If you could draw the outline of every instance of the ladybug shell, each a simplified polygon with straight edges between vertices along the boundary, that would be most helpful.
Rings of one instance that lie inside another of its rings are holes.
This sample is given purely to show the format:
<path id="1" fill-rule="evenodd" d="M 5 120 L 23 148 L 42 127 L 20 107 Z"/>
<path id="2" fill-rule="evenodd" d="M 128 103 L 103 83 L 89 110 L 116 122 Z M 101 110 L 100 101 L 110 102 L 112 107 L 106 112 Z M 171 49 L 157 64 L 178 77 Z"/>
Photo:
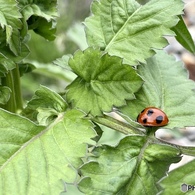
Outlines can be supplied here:
<path id="1" fill-rule="evenodd" d="M 163 126 L 167 125 L 169 120 L 168 119 L 167 115 L 161 110 L 157 108 L 153 107 L 148 107 L 146 108 L 139 114 L 137 118 L 137 122 L 143 125 L 144 126 Z"/>

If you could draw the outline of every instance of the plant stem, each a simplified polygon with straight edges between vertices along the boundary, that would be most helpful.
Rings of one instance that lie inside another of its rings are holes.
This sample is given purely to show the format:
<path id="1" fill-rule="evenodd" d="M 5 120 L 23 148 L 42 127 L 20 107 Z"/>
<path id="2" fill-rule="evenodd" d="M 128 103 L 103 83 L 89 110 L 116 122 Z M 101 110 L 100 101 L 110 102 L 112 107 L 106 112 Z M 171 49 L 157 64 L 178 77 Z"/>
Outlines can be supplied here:
<path id="1" fill-rule="evenodd" d="M 109 116 L 105 115 L 102 117 L 91 117 L 90 119 L 94 122 L 101 124 L 110 128 L 118 131 L 122 133 L 127 135 L 130 134 L 144 134 L 144 132 L 135 128 L 132 126 L 128 124 L 117 120 Z"/>
<path id="2" fill-rule="evenodd" d="M 104 117 L 94 117 L 90 116 L 90 120 L 91 120 L 96 123 L 103 125 L 127 135 L 130 134 L 137 134 L 144 135 L 146 134 L 142 131 L 133 127 L 130 125 L 126 123 L 119 121 L 118 120 L 106 115 L 102 116 Z M 156 130 L 156 128 L 152 128 L 148 133 L 148 136 L 152 138 L 158 142 L 160 143 L 164 143 L 165 144 L 170 145 L 177 148 L 181 151 L 181 154 L 189 155 L 191 156 L 195 156 L 195 147 L 182 146 L 180 145 L 170 143 L 155 137 L 154 134 L 154 133 Z"/>
<path id="3" fill-rule="evenodd" d="M 9 71 L 6 76 L 7 77 L 2 78 L 2 85 L 5 86 L 9 87 L 11 89 L 11 93 L 10 97 L 8 101 L 5 105 L 1 106 L 6 110 L 11 112 L 15 112 L 16 108 L 15 96 L 14 90 L 13 89 L 14 87 L 13 76 L 11 71 Z"/>
<path id="4" fill-rule="evenodd" d="M 23 102 L 21 88 L 20 75 L 19 68 L 18 64 L 16 64 L 16 68 L 12 70 L 14 81 L 14 87 L 16 106 L 16 111 L 24 109 L 23 108 Z"/>
<path id="5" fill-rule="evenodd" d="M 5 110 L 15 113 L 23 108 L 22 98 L 21 91 L 20 79 L 19 68 L 17 64 L 16 67 L 16 68 L 12 70 L 11 70 L 7 73 L 6 77 L 2 79 L 2 85 L 5 86 L 9 87 L 11 89 L 11 93 L 9 101 L 8 100 L 7 104 L 6 104 L 2 106 Z"/>

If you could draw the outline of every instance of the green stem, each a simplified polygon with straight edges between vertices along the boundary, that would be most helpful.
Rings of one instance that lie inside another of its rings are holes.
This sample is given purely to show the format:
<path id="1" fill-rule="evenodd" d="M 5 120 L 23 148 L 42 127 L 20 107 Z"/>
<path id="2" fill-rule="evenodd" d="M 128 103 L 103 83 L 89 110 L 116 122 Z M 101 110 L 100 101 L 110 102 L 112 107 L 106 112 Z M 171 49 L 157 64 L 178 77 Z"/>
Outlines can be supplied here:
<path id="1" fill-rule="evenodd" d="M 15 95 L 16 107 L 16 111 L 24 109 L 23 108 L 23 101 L 21 88 L 20 75 L 19 68 L 18 64 L 17 64 L 15 69 L 12 70 L 13 74 L 14 82 L 14 89 Z"/>
<path id="2" fill-rule="evenodd" d="M 9 71 L 6 76 L 6 77 L 2 79 L 2 85 L 5 86 L 9 87 L 11 90 L 11 94 L 9 99 L 7 103 L 8 104 L 3 105 L 2 107 L 6 110 L 11 112 L 15 112 L 16 108 L 15 95 L 14 86 L 14 82 L 13 78 L 12 71 Z"/>
<path id="3" fill-rule="evenodd" d="M 8 72 L 5 78 L 2 79 L 2 85 L 5 86 L 9 87 L 11 89 L 11 93 L 9 101 L 8 100 L 7 104 L 6 104 L 2 106 L 5 110 L 15 113 L 22 109 L 23 107 L 21 91 L 20 79 L 19 68 L 17 65 L 16 68 Z"/>
<path id="4" fill-rule="evenodd" d="M 90 118 L 93 122 L 101 124 L 110 128 L 118 131 L 122 133 L 127 135 L 130 134 L 144 134 L 144 132 L 135 128 L 128 124 L 117 120 L 109 116 L 105 115 L 102 117 L 90 117 Z"/>
<path id="5" fill-rule="evenodd" d="M 130 134 L 136 134 L 145 135 L 146 132 L 144 132 L 136 128 L 135 128 L 128 124 L 123 122 L 119 121 L 118 120 L 106 115 L 102 116 L 104 117 L 96 117 L 88 116 L 90 120 L 91 120 L 94 122 L 105 126 L 118 131 L 122 133 L 127 135 Z M 195 147 L 182 146 L 180 145 L 170 143 L 155 137 L 155 132 L 157 128 L 155 127 L 152 128 L 148 129 L 147 133 L 148 134 L 146 135 L 155 141 L 153 142 L 166 144 L 177 148 L 181 151 L 181 154 L 189 155 L 191 156 L 195 156 Z"/>

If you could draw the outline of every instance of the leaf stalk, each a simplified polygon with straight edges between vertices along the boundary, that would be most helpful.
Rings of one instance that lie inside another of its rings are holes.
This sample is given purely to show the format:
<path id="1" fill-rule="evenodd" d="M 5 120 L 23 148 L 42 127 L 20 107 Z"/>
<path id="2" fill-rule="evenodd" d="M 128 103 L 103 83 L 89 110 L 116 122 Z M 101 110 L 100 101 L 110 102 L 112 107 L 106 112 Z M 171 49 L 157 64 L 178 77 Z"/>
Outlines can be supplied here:
<path id="1" fill-rule="evenodd" d="M 90 117 L 90 118 L 93 122 L 98 123 L 105 126 L 120 132 L 127 135 L 130 134 L 144 134 L 144 132 L 135 128 L 129 124 L 118 120 L 111 117 L 107 115 L 103 115 L 103 117 L 97 116 L 99 117 Z"/>

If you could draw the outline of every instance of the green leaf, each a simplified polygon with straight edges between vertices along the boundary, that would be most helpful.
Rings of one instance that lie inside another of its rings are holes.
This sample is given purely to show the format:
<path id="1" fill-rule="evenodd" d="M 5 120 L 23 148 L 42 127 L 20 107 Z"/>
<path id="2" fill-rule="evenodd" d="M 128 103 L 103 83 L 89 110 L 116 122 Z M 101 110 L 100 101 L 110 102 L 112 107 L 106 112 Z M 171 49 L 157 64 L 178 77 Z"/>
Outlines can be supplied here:
<path id="1" fill-rule="evenodd" d="M 19 7 L 22 9 L 22 11 L 24 18 L 28 20 L 32 15 L 39 16 L 46 19 L 47 21 L 51 21 L 51 19 L 55 19 L 58 15 L 56 11 L 57 11 L 57 6 L 56 8 L 57 2 L 57 0 L 38 0 L 40 1 L 34 0 L 18 0 L 19 4 Z M 24 9 L 21 8 L 26 8 Z"/>
<path id="2" fill-rule="evenodd" d="M 33 96 L 32 100 L 29 101 L 25 110 L 24 113 L 29 113 L 29 111 L 31 115 L 38 120 L 39 124 L 45 125 L 49 123 L 55 119 L 60 113 L 64 112 L 67 108 L 67 104 L 61 96 L 50 89 L 44 86 L 40 86 L 40 88 L 36 91 L 34 96 Z"/>
<path id="3" fill-rule="evenodd" d="M 169 119 L 169 122 L 166 128 L 180 127 L 189 126 L 195 126 L 195 119 L 195 94 L 193 90 L 195 86 L 193 81 L 188 79 L 187 70 L 183 66 L 182 62 L 176 62 L 174 58 L 162 51 L 157 51 L 157 54 L 151 58 L 147 59 L 147 64 L 143 64 L 138 67 L 138 74 L 142 77 L 145 82 L 142 88 L 136 95 L 136 99 L 128 102 L 127 106 L 120 110 L 124 114 L 125 114 L 135 121 L 139 113 L 145 108 L 149 106 L 153 106 L 162 109 L 167 115 Z"/>
<path id="4" fill-rule="evenodd" d="M 3 30 L 5 30 L 5 32 L 3 31 L 5 35 L 5 41 L 7 45 L 8 43 L 9 48 L 13 53 L 13 54 L 17 56 L 20 55 L 20 42 L 21 44 L 20 37 L 20 31 L 22 27 L 22 23 L 20 20 L 21 16 L 22 17 L 19 11 L 19 9 L 15 0 L 8 0 L 10 1 L 4 0 L 0 0 L 0 23 Z M 0 50 L 0 55 L 1 53 L 1 48 Z M 1 27 L 0 29 L 1 31 Z M 2 42 L 1 43 L 2 45 Z"/>
<path id="5" fill-rule="evenodd" d="M 83 52 L 79 51 L 69 60 L 69 64 L 72 69 L 78 76 L 68 87 L 67 96 L 67 101 L 71 103 L 73 106 L 81 109 L 87 113 L 91 113 L 93 115 L 101 115 L 103 111 L 107 112 L 111 111 L 113 106 L 121 106 L 126 104 L 126 99 L 134 99 L 134 93 L 141 87 L 142 83 L 142 79 L 138 76 L 133 68 L 128 65 L 122 64 L 122 59 L 118 57 L 113 57 L 106 54 L 102 55 L 101 51 L 91 48 L 89 48 Z"/>
<path id="6" fill-rule="evenodd" d="M 67 107 L 67 105 L 63 98 L 58 94 L 50 89 L 44 86 L 40 86 L 40 88 L 35 92 L 35 96 L 32 99 L 28 104 L 28 106 L 34 109 L 39 108 L 37 107 L 41 107 L 48 108 L 46 107 L 54 108 L 56 111 L 61 112 L 65 111 L 65 110 Z"/>
<path id="7" fill-rule="evenodd" d="M 157 194 L 159 191 L 158 180 L 164 176 L 168 170 L 170 164 L 177 162 L 181 159 L 179 150 L 173 147 L 166 145 L 156 144 L 154 140 L 147 139 L 145 136 L 137 136 L 133 135 L 125 138 L 121 140 L 117 147 L 113 147 L 104 145 L 95 149 L 93 153 L 95 156 L 88 163 L 81 167 L 81 172 L 84 177 L 79 184 L 79 189 L 84 193 L 88 195 L 100 195 L 105 194 L 110 195 L 115 194 L 120 195 L 143 194 L 143 195 L 150 194 Z"/>
<path id="8" fill-rule="evenodd" d="M 97 46 L 106 51 L 111 55 L 115 55 L 124 58 L 124 62 L 129 64 L 134 65 L 138 63 L 138 61 L 145 62 L 145 59 L 153 55 L 154 53 L 153 48 L 162 48 L 167 45 L 167 41 L 162 37 L 165 35 L 174 35 L 174 32 L 169 29 L 174 26 L 175 26 L 178 20 L 177 15 L 181 14 L 184 7 L 182 1 L 178 0 L 164 0 L 159 3 L 159 0 L 151 0 L 146 4 L 142 6 L 134 0 L 123 0 L 125 1 L 117 0 L 103 0 L 97 1 L 97 0 L 93 2 L 91 10 L 93 15 L 86 19 L 85 21 L 87 37 L 87 40 L 90 46 Z"/>
<path id="9" fill-rule="evenodd" d="M 5 1 L 1 0 L 0 3 L 0 21 L 1 25 L 0 32 L 0 56 L 3 56 L 11 61 L 14 61 L 11 63 L 17 63 L 24 59 L 29 53 L 28 47 L 25 45 L 25 41 L 23 40 L 22 39 L 21 34 L 22 28 L 22 24 L 21 20 L 22 16 L 19 11 L 19 9 L 17 5 L 15 0 Z"/>
<path id="10" fill-rule="evenodd" d="M 6 57 L 0 53 L 0 77 L 5 77 L 9 70 L 11 70 L 15 68 L 16 66 L 16 64 L 10 59 Z"/>
<path id="11" fill-rule="evenodd" d="M 192 161 L 174 170 L 169 173 L 168 177 L 166 177 L 162 180 L 160 181 L 160 185 L 162 186 L 164 190 L 160 193 L 163 195 L 167 195 L 182 194 L 194 194 L 194 191 L 192 187 L 195 185 L 195 179 L 194 181 L 195 175 L 194 169 L 195 165 L 195 160 Z M 182 184 L 186 184 L 187 186 L 184 185 L 182 189 Z M 189 189 L 189 190 L 187 193 L 186 191 Z M 191 186 L 191 190 L 190 188 Z"/>
<path id="12" fill-rule="evenodd" d="M 175 27 L 172 28 L 176 35 L 176 37 L 175 37 L 178 42 L 185 48 L 192 53 L 195 54 L 195 45 L 190 33 L 189 32 L 186 26 L 182 17 L 183 16 L 179 16 L 180 19 L 178 23 Z"/>
<path id="13" fill-rule="evenodd" d="M 56 3 L 57 5 L 57 0 L 50 0 L 40 1 L 38 2 L 34 0 L 19 0 L 19 6 L 23 15 L 23 16 L 27 23 L 29 29 L 32 29 L 38 34 L 49 40 L 53 40 L 55 39 L 55 35 L 56 30 L 55 25 L 56 27 L 56 23 L 55 21 L 58 14 L 57 15 Z"/>
<path id="14" fill-rule="evenodd" d="M 0 44 L 0 55 L 2 55 L 11 60 L 15 63 L 20 63 L 23 59 L 29 55 L 29 49 L 27 45 L 23 43 L 20 43 L 20 49 L 19 47 L 20 54 L 17 56 L 11 52 L 9 46 L 3 45 L 5 44 Z"/>
<path id="15" fill-rule="evenodd" d="M 1 124 L 0 131 L 0 189 L 1 189 L 0 194 L 19 194 L 23 195 L 25 194 L 32 195 L 36 194 L 59 195 L 64 189 L 64 182 L 73 183 L 78 179 L 77 170 L 82 163 L 81 157 L 86 156 L 87 144 L 94 144 L 94 142 L 90 139 L 96 135 L 93 129 L 93 124 L 89 121 L 83 118 L 85 115 L 81 112 L 77 110 L 73 110 L 69 111 L 57 118 L 55 122 L 47 128 L 36 125 L 30 121 L 17 115 L 0 110 L 0 120 Z"/>
<path id="16" fill-rule="evenodd" d="M 55 39 L 56 28 L 53 27 L 53 22 L 48 22 L 44 19 L 41 18 L 38 23 L 39 23 L 38 27 L 34 29 L 34 32 L 40 35 L 46 39 L 51 41 Z"/>
<path id="17" fill-rule="evenodd" d="M 33 64 L 29 63 L 22 62 L 18 64 L 19 66 L 20 76 L 22 76 L 26 73 L 32 72 L 35 68 L 35 66 Z"/>
<path id="18" fill-rule="evenodd" d="M 10 88 L 9 88 L 5 86 L 0 86 L 0 104 L 4 104 L 3 105 L 7 103 L 10 97 L 11 93 L 11 92 Z"/>

